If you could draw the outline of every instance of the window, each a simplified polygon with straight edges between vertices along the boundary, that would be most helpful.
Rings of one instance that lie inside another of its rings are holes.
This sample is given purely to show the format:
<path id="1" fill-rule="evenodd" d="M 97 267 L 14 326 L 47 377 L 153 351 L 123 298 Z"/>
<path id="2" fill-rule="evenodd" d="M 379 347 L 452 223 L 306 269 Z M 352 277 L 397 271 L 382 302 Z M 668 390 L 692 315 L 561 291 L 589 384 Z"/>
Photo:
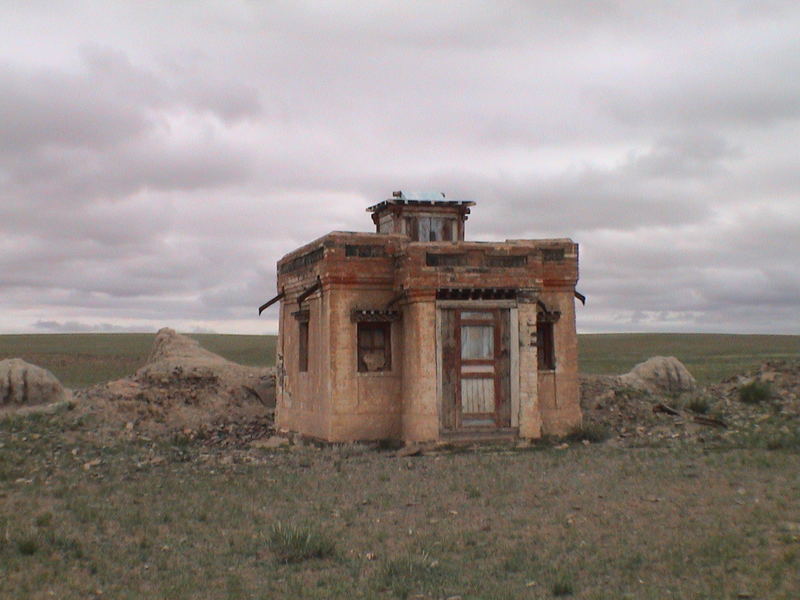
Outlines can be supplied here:
<path id="1" fill-rule="evenodd" d="M 551 249 L 542 249 L 543 260 L 549 262 L 554 262 L 563 261 L 565 256 L 565 252 L 563 248 L 555 248 Z"/>
<path id="2" fill-rule="evenodd" d="M 391 322 L 358 322 L 357 327 L 357 359 L 359 372 L 391 371 Z"/>
<path id="3" fill-rule="evenodd" d="M 378 257 L 382 257 L 386 256 L 386 250 L 384 246 L 380 245 L 359 245 L 345 244 L 345 257 L 359 257 L 363 258 Z"/>
<path id="4" fill-rule="evenodd" d="M 544 320 L 540 318 L 537 321 L 537 344 L 538 366 L 538 370 L 555 370 L 556 367 L 554 341 L 554 322 L 551 320 Z"/>
<path id="5" fill-rule="evenodd" d="M 301 372 L 308 372 L 309 337 L 309 324 L 308 320 L 298 321 L 298 370 Z"/>
<path id="6" fill-rule="evenodd" d="M 493 256 L 486 256 L 486 264 L 490 267 L 507 268 L 522 267 L 527 264 L 527 255 Z"/>
<path id="7" fill-rule="evenodd" d="M 426 217 L 407 218 L 407 231 L 412 240 L 424 242 L 433 241 L 457 241 L 457 223 L 455 219 L 435 217 Z"/>
<path id="8" fill-rule="evenodd" d="M 462 325 L 461 330 L 461 359 L 492 359 L 494 356 L 494 329 L 493 324 L 485 325 Z"/>
<path id="9" fill-rule="evenodd" d="M 426 266 L 463 266 L 467 264 L 467 255 L 463 254 L 450 254 L 426 253 Z"/>
<path id="10" fill-rule="evenodd" d="M 453 220 L 449 219 L 430 217 L 430 218 L 420 218 L 420 241 L 452 241 Z"/>

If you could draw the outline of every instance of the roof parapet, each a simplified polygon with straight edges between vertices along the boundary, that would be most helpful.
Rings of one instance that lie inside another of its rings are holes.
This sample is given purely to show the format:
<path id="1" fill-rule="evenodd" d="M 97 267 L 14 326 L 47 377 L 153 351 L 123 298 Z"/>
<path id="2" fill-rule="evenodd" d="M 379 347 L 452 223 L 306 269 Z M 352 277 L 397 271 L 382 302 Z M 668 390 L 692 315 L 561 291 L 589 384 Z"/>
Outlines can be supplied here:
<path id="1" fill-rule="evenodd" d="M 391 205 L 422 206 L 459 206 L 468 207 L 476 205 L 474 201 L 464 200 L 446 200 L 446 195 L 442 192 L 412 192 L 394 191 L 391 198 L 378 203 L 367 208 L 367 212 L 377 212 Z"/>

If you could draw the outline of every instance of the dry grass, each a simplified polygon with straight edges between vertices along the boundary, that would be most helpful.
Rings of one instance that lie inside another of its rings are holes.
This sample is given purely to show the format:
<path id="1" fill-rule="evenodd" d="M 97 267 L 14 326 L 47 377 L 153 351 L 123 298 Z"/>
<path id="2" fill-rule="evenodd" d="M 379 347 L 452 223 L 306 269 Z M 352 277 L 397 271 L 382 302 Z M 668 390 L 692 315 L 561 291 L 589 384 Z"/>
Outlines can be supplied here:
<path id="1" fill-rule="evenodd" d="M 797 598 L 800 590 L 800 456 L 797 452 L 739 449 L 708 452 L 698 445 L 623 450 L 610 445 L 574 445 L 564 451 L 542 445 L 526 451 L 487 447 L 471 452 L 399 459 L 387 452 L 305 448 L 221 452 L 190 443 L 178 445 L 143 440 L 100 445 L 93 441 L 92 422 L 66 414 L 0 422 L 0 597 L 21 598 L 160 598 L 404 598 L 416 593 L 437 599 L 459 594 L 464 598 L 734 598 L 745 592 L 759 598 Z"/>

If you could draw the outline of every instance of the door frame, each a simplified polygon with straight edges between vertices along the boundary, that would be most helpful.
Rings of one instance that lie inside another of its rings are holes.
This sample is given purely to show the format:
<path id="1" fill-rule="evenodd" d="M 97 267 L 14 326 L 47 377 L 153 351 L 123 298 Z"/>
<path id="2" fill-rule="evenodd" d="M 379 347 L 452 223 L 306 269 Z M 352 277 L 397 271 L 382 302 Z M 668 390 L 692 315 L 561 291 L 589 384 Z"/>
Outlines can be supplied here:
<path id="1" fill-rule="evenodd" d="M 442 421 L 444 397 L 442 383 L 443 379 L 442 310 L 450 309 L 473 310 L 477 311 L 484 310 L 508 309 L 509 327 L 509 367 L 511 416 L 510 425 L 512 429 L 519 427 L 520 400 L 519 393 L 519 324 L 517 300 L 437 300 L 435 313 L 436 363 L 436 385 L 439 426 L 441 432 L 468 431 L 474 428 L 454 429 L 444 429 Z"/>

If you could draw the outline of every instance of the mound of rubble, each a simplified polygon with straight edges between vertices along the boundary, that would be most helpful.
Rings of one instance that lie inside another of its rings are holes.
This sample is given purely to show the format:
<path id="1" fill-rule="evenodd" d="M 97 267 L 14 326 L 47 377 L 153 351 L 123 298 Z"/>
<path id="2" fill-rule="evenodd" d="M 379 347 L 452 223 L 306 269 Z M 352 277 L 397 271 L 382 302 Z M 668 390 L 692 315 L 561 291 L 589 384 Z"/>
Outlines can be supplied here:
<path id="1" fill-rule="evenodd" d="M 749 373 L 740 374 L 708 387 L 706 392 L 715 399 L 722 408 L 738 407 L 740 415 L 746 417 L 753 415 L 760 419 L 764 410 L 769 410 L 773 414 L 782 416 L 790 420 L 800 420 L 800 363 L 787 361 L 768 361 Z M 739 400 L 739 391 L 743 386 L 755 382 L 767 383 L 771 396 L 764 403 L 752 405 L 744 404 Z"/>
<path id="2" fill-rule="evenodd" d="M 85 409 L 99 416 L 100 420 L 113 428 L 120 426 L 127 430 L 159 433 L 201 430 L 210 427 L 219 427 L 221 423 L 252 419 L 261 419 L 272 414 L 275 402 L 274 369 L 238 365 L 201 347 L 198 342 L 165 327 L 158 332 L 146 364 L 132 376 L 81 390 L 75 394 Z"/>
<path id="3" fill-rule="evenodd" d="M 67 401 L 71 395 L 50 371 L 27 362 L 21 359 L 15 358 L 11 359 L 0 360 L 0 408 L 15 408 L 27 406 L 57 403 Z"/>
<path id="4" fill-rule="evenodd" d="M 655 357 L 638 365 L 625 375 L 581 375 L 581 402 L 585 423 L 601 425 L 610 431 L 616 442 L 626 445 L 637 445 L 676 440 L 711 442 L 737 439 L 737 436 L 763 434 L 771 439 L 800 435 L 800 364 L 780 361 L 765 363 L 759 368 L 710 386 L 699 386 L 683 364 L 673 357 Z M 742 387 L 753 382 L 769 384 L 770 397 L 762 402 L 747 404 L 740 399 L 739 392 Z"/>

